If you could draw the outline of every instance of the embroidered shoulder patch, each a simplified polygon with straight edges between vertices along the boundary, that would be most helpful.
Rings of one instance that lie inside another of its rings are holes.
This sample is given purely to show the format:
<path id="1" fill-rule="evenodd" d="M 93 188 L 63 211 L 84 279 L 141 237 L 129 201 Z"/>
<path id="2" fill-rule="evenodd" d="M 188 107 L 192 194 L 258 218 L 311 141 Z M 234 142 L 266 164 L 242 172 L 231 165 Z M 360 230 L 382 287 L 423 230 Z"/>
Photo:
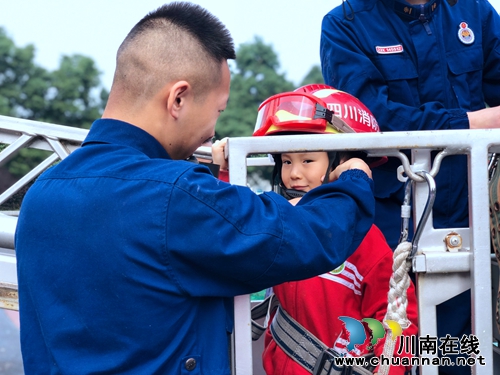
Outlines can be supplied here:
<path id="1" fill-rule="evenodd" d="M 376 46 L 376 52 L 379 54 L 391 54 L 402 53 L 403 51 L 404 50 L 402 45 L 400 43 L 399 45 L 387 46 Z"/>

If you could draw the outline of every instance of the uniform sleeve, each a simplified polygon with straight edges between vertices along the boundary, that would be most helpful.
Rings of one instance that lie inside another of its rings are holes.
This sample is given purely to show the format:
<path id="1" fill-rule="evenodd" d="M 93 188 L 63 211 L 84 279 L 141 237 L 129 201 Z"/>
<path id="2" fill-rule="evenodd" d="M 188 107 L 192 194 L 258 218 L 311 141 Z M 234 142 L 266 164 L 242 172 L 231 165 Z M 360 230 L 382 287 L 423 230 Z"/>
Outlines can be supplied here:
<path id="1" fill-rule="evenodd" d="M 195 167 L 180 178 L 173 188 L 167 209 L 165 247 L 165 259 L 168 271 L 176 281 L 180 291 L 197 296 L 230 296 L 255 292 L 283 282 L 308 278 L 328 271 L 340 265 L 357 247 L 372 224 L 374 213 L 373 183 L 364 172 L 357 170 L 345 171 L 337 181 L 323 185 L 306 194 L 297 206 L 290 205 L 286 199 L 272 192 L 256 195 L 246 187 L 228 184 L 202 173 Z M 187 226 L 197 235 L 183 236 Z"/>
<path id="2" fill-rule="evenodd" d="M 381 322 L 384 320 L 387 309 L 388 301 L 389 283 L 392 272 L 393 256 L 389 249 L 385 256 L 378 261 L 367 275 L 363 281 L 364 286 L 362 306 L 362 316 L 373 318 Z M 403 336 L 418 336 L 417 304 L 414 286 L 411 282 L 407 292 L 408 299 L 407 316 L 412 324 L 403 332 Z M 391 367 L 390 375 L 404 375 L 406 371 L 410 371 L 412 367 L 397 366 L 399 367 Z M 373 350 L 375 355 L 380 358 L 385 344 L 385 338 L 378 341 Z M 411 353 L 406 353 L 396 354 L 401 341 L 399 336 L 396 343 L 394 357 L 411 357 Z M 388 245 L 380 241 L 378 246 L 383 247 Z M 377 244 L 372 245 L 377 246 Z"/>
<path id="3" fill-rule="evenodd" d="M 365 27 L 356 23 L 356 17 L 351 21 L 340 20 L 331 14 L 327 14 L 323 19 L 321 33 L 320 50 L 322 71 L 325 83 L 353 95 L 359 99 L 375 114 L 382 131 L 406 131 L 452 129 L 467 129 L 469 124 L 465 109 L 447 110 L 440 102 L 428 102 L 418 106 L 411 106 L 396 102 L 389 97 L 389 87 L 383 75 L 357 43 L 356 29 Z M 400 94 L 411 96 L 410 92 L 404 92 Z M 416 70 L 412 78 L 417 78 Z"/>

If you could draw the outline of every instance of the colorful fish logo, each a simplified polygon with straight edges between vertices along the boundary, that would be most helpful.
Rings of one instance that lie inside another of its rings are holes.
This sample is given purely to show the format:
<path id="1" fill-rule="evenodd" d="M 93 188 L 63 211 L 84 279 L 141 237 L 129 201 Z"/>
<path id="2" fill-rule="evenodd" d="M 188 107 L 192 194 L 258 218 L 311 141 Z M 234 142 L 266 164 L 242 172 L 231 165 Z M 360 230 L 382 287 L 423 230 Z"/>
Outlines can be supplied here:
<path id="1" fill-rule="evenodd" d="M 351 351 L 355 349 L 355 345 L 360 345 L 364 343 L 366 339 L 366 333 L 363 325 L 360 321 L 350 317 L 342 316 L 338 318 L 345 323 L 346 330 L 349 332 L 349 343 L 347 346 L 348 351 Z"/>
<path id="2" fill-rule="evenodd" d="M 386 330 L 381 322 L 372 318 L 365 318 L 360 321 L 351 317 L 343 316 L 338 317 L 345 325 L 346 330 L 349 332 L 349 342 L 346 349 L 350 352 L 350 351 L 354 350 L 356 345 L 361 345 L 365 343 L 367 339 L 366 334 L 367 330 L 370 334 L 370 341 L 369 350 L 371 350 L 378 340 L 384 337 L 386 333 Z M 398 322 L 393 320 L 384 320 L 384 321 L 391 331 L 393 340 L 402 335 L 402 328 Z"/>
<path id="3" fill-rule="evenodd" d="M 373 347 L 377 342 L 377 341 L 385 336 L 385 330 L 383 324 L 379 321 L 375 319 L 371 318 L 365 318 L 361 320 L 366 326 L 367 327 L 369 332 L 371 332 L 371 344 L 369 348 L 371 350 Z"/>

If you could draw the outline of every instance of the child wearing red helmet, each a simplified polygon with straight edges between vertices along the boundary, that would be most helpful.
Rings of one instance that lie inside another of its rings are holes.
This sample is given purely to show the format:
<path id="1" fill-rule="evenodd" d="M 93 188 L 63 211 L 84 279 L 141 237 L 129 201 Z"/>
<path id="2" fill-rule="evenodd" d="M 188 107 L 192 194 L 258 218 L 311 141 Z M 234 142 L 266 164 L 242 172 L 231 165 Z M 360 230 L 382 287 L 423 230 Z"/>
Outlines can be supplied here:
<path id="1" fill-rule="evenodd" d="M 284 283 L 273 288 L 280 306 L 265 334 L 265 349 L 263 355 L 263 364 L 267 375 L 309 375 L 321 359 L 320 351 L 325 348 L 332 348 L 337 356 L 363 356 L 372 353 L 379 358 L 383 350 L 385 338 L 374 330 L 374 322 L 382 322 L 387 310 L 389 283 L 392 273 L 393 254 L 384 237 L 376 226 L 372 226 L 360 246 L 340 267 L 325 274 L 305 280 Z M 378 132 L 378 126 L 375 119 L 362 103 L 350 95 L 325 85 L 307 85 L 293 92 L 276 95 L 263 102 L 260 107 L 254 136 L 261 136 L 308 133 L 331 134 L 350 132 Z M 275 154 L 275 176 L 283 194 L 293 204 L 298 204 L 302 195 L 335 177 L 330 173 L 340 164 L 355 156 L 360 156 L 372 166 L 385 162 L 384 158 L 371 159 L 358 153 L 338 152 L 302 152 Z M 410 325 L 403 332 L 403 336 L 417 337 L 417 305 L 414 287 L 411 283 L 407 293 L 407 315 Z M 224 142 L 218 142 L 213 147 L 214 161 L 220 163 L 222 170 L 227 169 L 227 163 L 221 155 Z M 411 366 L 391 366 L 389 375 L 399 375 L 409 371 Z M 412 353 L 405 353 L 406 347 L 400 355 L 395 353 L 395 357 L 410 357 Z M 378 372 L 378 366 L 367 366 L 364 370 Z M 396 345 L 397 349 L 404 337 L 400 336 Z"/>

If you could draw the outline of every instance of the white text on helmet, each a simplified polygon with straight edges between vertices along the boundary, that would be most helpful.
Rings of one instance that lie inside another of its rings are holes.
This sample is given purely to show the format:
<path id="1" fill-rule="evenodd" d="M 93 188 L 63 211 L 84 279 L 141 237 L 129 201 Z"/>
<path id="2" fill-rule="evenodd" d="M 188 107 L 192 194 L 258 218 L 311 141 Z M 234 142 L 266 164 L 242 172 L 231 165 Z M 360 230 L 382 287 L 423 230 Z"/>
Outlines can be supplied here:
<path id="1" fill-rule="evenodd" d="M 333 112 L 338 117 L 342 119 L 350 118 L 352 120 L 371 128 L 375 131 L 379 131 L 379 127 L 377 122 L 375 118 L 371 114 L 365 110 L 357 107 L 345 104 L 335 103 L 327 103 L 327 108 Z"/>

